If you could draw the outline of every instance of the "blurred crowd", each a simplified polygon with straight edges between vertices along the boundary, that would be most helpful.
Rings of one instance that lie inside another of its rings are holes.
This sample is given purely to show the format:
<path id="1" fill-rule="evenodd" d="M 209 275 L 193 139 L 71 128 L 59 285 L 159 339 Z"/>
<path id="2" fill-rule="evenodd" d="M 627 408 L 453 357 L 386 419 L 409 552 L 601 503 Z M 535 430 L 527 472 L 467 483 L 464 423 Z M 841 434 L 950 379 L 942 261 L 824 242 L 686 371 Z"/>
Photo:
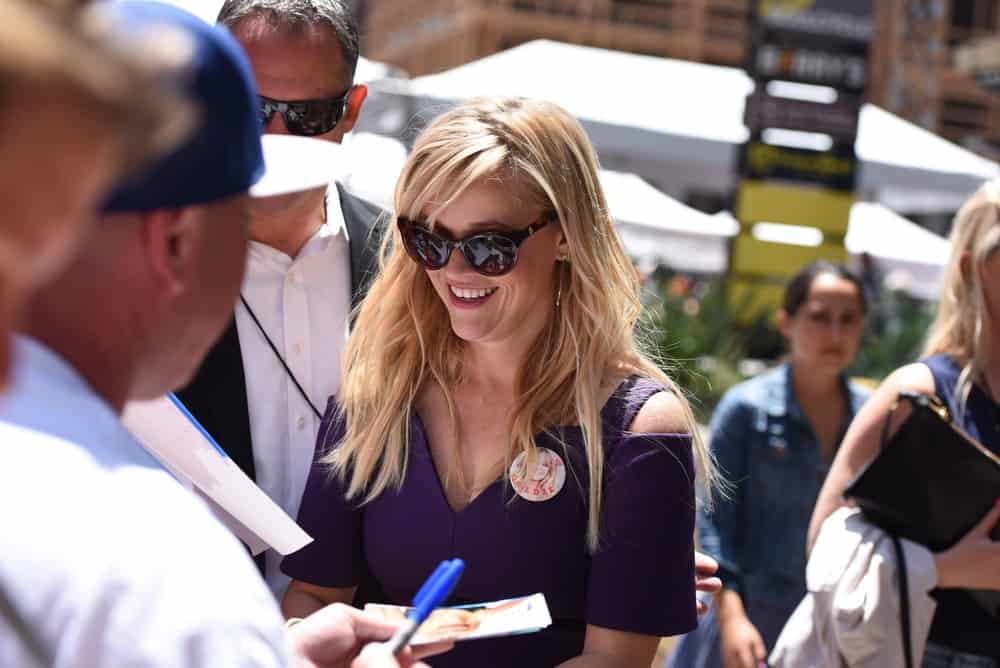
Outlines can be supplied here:
<path id="1" fill-rule="evenodd" d="M 947 546 L 928 546 L 901 536 L 844 498 L 845 493 L 910 420 L 900 396 L 929 396 L 998 475 L 967 479 L 971 489 L 1000 479 L 1000 182 L 985 183 L 955 216 L 942 294 L 921 357 L 891 372 L 872 393 L 847 378 L 872 315 L 881 329 L 885 309 L 873 300 L 872 275 L 820 260 L 790 278 L 775 322 L 786 352 L 777 365 L 725 391 L 703 431 L 689 405 L 690 390 L 640 344 L 640 278 L 623 247 L 600 185 L 597 156 L 578 120 L 544 100 L 493 96 L 461 104 L 434 119 L 414 141 L 388 212 L 354 195 L 337 180 L 347 158 L 338 145 L 362 115 L 368 89 L 354 80 L 359 54 L 358 24 L 344 0 L 225 0 L 215 25 L 157 0 L 94 2 L 5 0 L 0 5 L 0 196 L 8 213 L 0 227 L 0 506 L 0 666 L 488 666 L 649 667 L 664 636 L 682 636 L 666 662 L 672 667 L 845 666 L 1000 668 L 1000 612 L 989 592 L 1000 592 L 1000 496 Z M 252 552 L 122 424 L 127 405 L 168 394 L 175 398 L 243 472 L 314 539 L 295 553 Z M 406 645 L 408 622 L 363 611 L 365 603 L 411 604 L 438 563 L 455 556 L 466 564 L 449 604 L 478 604 L 543 593 L 553 623 L 533 633 L 471 641 Z M 688 300 L 674 318 L 699 318 L 698 302 Z M 969 514 L 966 498 L 955 498 L 955 514 Z"/>

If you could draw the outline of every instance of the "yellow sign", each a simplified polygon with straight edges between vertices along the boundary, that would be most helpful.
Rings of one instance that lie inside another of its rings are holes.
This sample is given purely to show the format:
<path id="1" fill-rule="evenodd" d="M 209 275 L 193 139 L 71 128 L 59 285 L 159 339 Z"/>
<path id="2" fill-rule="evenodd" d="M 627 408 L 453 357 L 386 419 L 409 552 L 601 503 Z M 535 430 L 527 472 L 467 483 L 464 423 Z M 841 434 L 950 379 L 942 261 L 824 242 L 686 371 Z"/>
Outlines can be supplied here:
<path id="1" fill-rule="evenodd" d="M 841 156 L 831 152 L 819 153 L 796 151 L 760 142 L 751 142 L 746 146 L 747 166 L 753 174 L 766 174 L 777 169 L 799 172 L 804 176 L 827 180 L 853 178 L 856 162 L 853 157 Z"/>
<path id="2" fill-rule="evenodd" d="M 780 284 L 763 281 L 746 280 L 734 278 L 727 282 L 727 296 L 732 315 L 740 323 L 746 325 L 761 317 L 767 316 L 778 310 L 782 305 L 784 286 Z"/>
<path id="3" fill-rule="evenodd" d="M 843 245 L 826 243 L 816 246 L 805 246 L 762 241 L 745 232 L 739 235 L 734 241 L 731 264 L 731 271 L 735 274 L 749 274 L 761 276 L 789 277 L 805 265 L 815 260 L 824 259 L 833 262 L 846 262 L 847 252 Z"/>
<path id="4" fill-rule="evenodd" d="M 771 222 L 814 227 L 834 235 L 846 235 L 851 207 L 855 201 L 853 193 L 846 191 L 837 191 L 807 186 L 799 186 L 766 182 L 742 181 L 737 192 L 736 216 L 742 223 Z"/>
<path id="5" fill-rule="evenodd" d="M 758 10 L 762 16 L 783 15 L 794 14 L 811 8 L 816 0 L 759 0 L 758 5 Z"/>

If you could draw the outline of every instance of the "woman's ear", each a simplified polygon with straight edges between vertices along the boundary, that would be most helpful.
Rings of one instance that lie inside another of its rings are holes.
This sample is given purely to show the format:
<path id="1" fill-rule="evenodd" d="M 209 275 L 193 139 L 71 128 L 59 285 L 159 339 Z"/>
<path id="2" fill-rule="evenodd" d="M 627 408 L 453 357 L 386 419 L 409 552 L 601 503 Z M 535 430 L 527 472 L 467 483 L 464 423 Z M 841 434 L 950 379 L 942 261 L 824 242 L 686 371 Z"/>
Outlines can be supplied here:
<path id="1" fill-rule="evenodd" d="M 776 311 L 774 316 L 777 327 L 779 331 L 786 339 L 790 337 L 791 331 L 791 318 L 785 310 L 782 308 Z"/>
<path id="2" fill-rule="evenodd" d="M 569 261 L 569 244 L 561 225 L 558 229 L 557 256 L 557 261 Z"/>

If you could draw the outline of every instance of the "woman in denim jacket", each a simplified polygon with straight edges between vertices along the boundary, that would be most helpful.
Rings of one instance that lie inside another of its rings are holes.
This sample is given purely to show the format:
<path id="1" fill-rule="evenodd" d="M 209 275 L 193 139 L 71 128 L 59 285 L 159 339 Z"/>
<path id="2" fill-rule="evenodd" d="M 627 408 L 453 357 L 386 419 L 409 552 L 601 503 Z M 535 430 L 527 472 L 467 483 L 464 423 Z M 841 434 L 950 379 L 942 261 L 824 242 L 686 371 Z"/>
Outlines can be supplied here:
<path id="1" fill-rule="evenodd" d="M 729 498 L 719 500 L 712 514 L 699 513 L 700 549 L 718 560 L 724 588 L 697 630 L 684 637 L 667 665 L 677 668 L 755 668 L 763 663 L 783 625 L 805 593 L 806 534 L 813 506 L 838 443 L 867 394 L 847 381 L 844 372 L 857 351 L 867 304 L 860 280 L 842 266 L 817 261 L 800 270 L 788 283 L 777 322 L 790 347 L 787 363 L 730 389 L 723 397 L 711 420 L 711 448 L 733 489 Z"/>

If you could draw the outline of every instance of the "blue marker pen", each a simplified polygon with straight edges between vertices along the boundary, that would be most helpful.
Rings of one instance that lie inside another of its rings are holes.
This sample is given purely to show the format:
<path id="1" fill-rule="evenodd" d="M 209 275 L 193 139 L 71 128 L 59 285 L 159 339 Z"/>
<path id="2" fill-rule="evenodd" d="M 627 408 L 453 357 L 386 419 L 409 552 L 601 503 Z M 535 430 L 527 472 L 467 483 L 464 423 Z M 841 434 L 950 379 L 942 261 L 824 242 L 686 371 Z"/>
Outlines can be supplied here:
<path id="1" fill-rule="evenodd" d="M 428 618 L 432 611 L 441 605 L 449 596 L 460 578 L 464 568 L 464 562 L 458 558 L 442 562 L 420 588 L 413 600 L 413 609 L 408 615 L 407 620 L 388 642 L 389 647 L 393 654 L 397 654 L 407 645 L 422 623 Z"/>

